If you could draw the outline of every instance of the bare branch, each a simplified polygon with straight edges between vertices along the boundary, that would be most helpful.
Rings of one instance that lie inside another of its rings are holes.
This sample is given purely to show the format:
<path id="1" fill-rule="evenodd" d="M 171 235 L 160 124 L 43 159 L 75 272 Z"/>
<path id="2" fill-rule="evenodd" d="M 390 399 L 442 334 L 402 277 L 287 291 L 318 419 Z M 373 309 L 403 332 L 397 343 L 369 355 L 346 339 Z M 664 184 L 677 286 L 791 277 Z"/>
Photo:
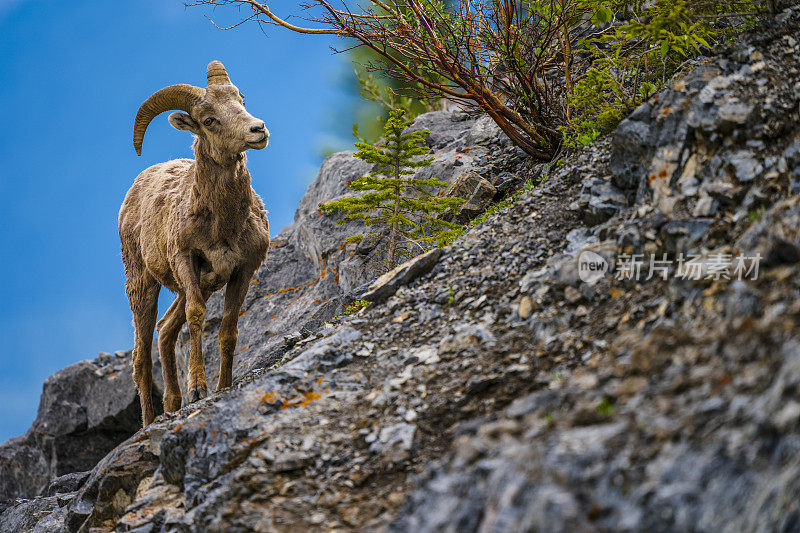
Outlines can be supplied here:
<path id="1" fill-rule="evenodd" d="M 322 35 L 321 34 L 345 36 L 349 34 L 341 30 L 336 30 L 304 28 L 294 25 L 278 17 L 271 12 L 266 4 L 261 4 L 253 0 L 243 0 L 255 10 L 259 11 L 267 16 L 276 24 L 297 33 Z"/>
<path id="2" fill-rule="evenodd" d="M 233 29 L 241 25 L 258 17 L 258 13 L 254 13 L 253 15 L 244 19 L 233 25 L 226 27 L 221 27 L 214 22 L 214 20 L 207 16 L 204 17 L 214 26 L 218 29 L 225 31 Z"/>

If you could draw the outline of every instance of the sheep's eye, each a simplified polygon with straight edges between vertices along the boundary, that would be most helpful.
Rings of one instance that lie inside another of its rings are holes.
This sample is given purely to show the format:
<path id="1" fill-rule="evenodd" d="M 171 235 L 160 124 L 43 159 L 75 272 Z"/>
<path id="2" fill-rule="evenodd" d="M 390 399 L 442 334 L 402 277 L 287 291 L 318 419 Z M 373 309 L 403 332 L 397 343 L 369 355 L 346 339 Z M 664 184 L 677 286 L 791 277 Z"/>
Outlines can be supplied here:
<path id="1" fill-rule="evenodd" d="M 212 117 L 208 117 L 210 118 L 206 118 L 203 122 L 204 125 L 208 127 L 209 126 L 210 126 L 214 123 L 215 119 Z"/>

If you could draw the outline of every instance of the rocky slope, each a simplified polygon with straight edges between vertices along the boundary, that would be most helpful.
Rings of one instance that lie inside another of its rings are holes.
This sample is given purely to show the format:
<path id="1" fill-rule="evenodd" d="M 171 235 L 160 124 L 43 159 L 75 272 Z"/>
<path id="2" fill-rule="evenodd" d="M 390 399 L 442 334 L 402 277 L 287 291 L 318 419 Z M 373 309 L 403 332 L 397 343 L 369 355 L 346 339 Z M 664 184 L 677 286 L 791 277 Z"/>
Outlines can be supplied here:
<path id="1" fill-rule="evenodd" d="M 800 199 L 800 10 L 788 10 L 716 57 L 698 60 L 622 124 L 613 135 L 546 168 L 529 167 L 485 119 L 438 113 L 423 116 L 415 127 L 429 127 L 438 163 L 429 170 L 451 181 L 471 169 L 502 191 L 531 177 L 540 185 L 445 249 L 432 271 L 354 316 L 330 319 L 379 272 L 372 251 L 342 247 L 343 230 L 315 213 L 317 203 L 345 192 L 346 180 L 364 171 L 347 153 L 329 157 L 253 285 L 240 324 L 242 336 L 234 388 L 162 417 L 109 451 L 89 473 L 61 476 L 40 494 L 47 481 L 67 469 L 30 436 L 3 444 L 0 467 L 10 454 L 41 453 L 39 478 L 0 484 L 8 496 L 39 496 L 9 502 L 0 516 L 0 530 L 237 531 L 314 530 L 460 531 L 794 531 L 800 528 Z M 592 283 L 582 282 L 577 257 L 590 250 L 616 267 Z M 758 279 L 738 280 L 725 261 L 760 255 Z M 215 365 L 214 333 L 219 313 L 217 300 L 211 307 L 205 359 Z M 62 405 L 71 413 L 84 407 L 82 395 L 61 403 L 44 401 L 38 418 Z M 112 410 L 89 409 L 82 432 L 99 428 Z M 633 253 L 645 260 L 640 280 L 628 279 L 624 264 Z M 648 280 L 649 257 L 672 261 Z M 76 435 L 68 427 L 49 434 Z"/>
<path id="2" fill-rule="evenodd" d="M 369 171 L 365 163 L 353 157 L 350 151 L 328 157 L 300 204 L 293 222 L 274 238 L 268 258 L 254 278 L 239 321 L 240 337 L 235 359 L 234 378 L 241 378 L 256 369 L 274 364 L 292 343 L 306 337 L 344 309 L 385 268 L 375 256 L 374 246 L 342 246 L 347 236 L 362 230 L 356 225 L 341 226 L 316 211 L 320 202 L 345 195 L 348 182 Z M 96 359 L 79 362 L 51 376 L 45 383 L 37 420 L 26 434 L 0 445 L 0 499 L 37 496 L 55 477 L 80 470 L 89 470 L 105 455 L 139 428 L 139 406 L 131 376 L 130 352 L 117 352 L 116 356 L 102 354 Z M 430 113 L 418 118 L 413 129 L 430 129 L 429 143 L 436 161 L 421 172 L 449 182 L 477 173 L 498 186 L 491 186 L 497 198 L 518 185 L 522 177 L 503 170 L 520 167 L 525 158 L 486 118 L 454 113 Z M 219 362 L 218 327 L 221 320 L 223 299 L 221 291 L 209 299 L 203 352 L 211 384 L 215 381 Z M 188 326 L 178 340 L 178 367 L 182 386 L 188 371 Z M 160 410 L 161 372 L 156 352 L 154 358 L 156 412 Z"/>
<path id="3" fill-rule="evenodd" d="M 348 152 L 333 155 L 324 162 L 317 177 L 302 200 L 293 222 L 275 238 L 267 260 L 255 277 L 240 319 L 240 343 L 235 358 L 235 378 L 241 378 L 251 371 L 274 363 L 289 348 L 333 317 L 386 268 L 375 257 L 374 246 L 342 246 L 346 237 L 361 230 L 356 225 L 341 226 L 317 212 L 318 203 L 347 193 L 347 182 L 369 171 L 366 165 Z M 118 352 L 113 356 L 103 353 L 96 359 L 79 362 L 53 375 L 46 381 L 37 418 L 28 433 L 0 445 L 0 501 L 15 497 L 31 497 L 40 493 L 58 476 L 91 469 L 104 455 L 139 429 L 139 408 L 130 374 L 130 352 Z M 483 209 L 493 196 L 498 199 L 518 185 L 522 177 L 502 171 L 524 163 L 524 157 L 486 118 L 456 113 L 432 113 L 419 117 L 413 128 L 431 130 L 428 140 L 436 161 L 420 173 L 453 182 L 466 176 L 467 184 L 479 179 L 493 191 L 477 208 Z M 217 334 L 222 308 L 222 293 L 213 295 L 208 305 L 204 354 L 212 383 L 216 379 L 219 357 Z M 188 353 L 188 328 L 179 339 L 179 373 L 185 379 Z M 155 395 L 159 404 L 161 370 L 155 354 Z"/>

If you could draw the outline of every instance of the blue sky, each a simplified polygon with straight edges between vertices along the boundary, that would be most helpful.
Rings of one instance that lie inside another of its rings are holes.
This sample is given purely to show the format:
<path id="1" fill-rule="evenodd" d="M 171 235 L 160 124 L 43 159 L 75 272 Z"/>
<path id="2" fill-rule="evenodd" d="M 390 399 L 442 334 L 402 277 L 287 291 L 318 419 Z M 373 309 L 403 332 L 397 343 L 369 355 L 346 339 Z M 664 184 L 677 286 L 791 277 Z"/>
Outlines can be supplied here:
<path id="1" fill-rule="evenodd" d="M 0 0 L 0 100 L 3 104 L 0 161 L 0 442 L 25 431 L 34 419 L 44 378 L 69 364 L 132 346 L 131 314 L 126 300 L 117 226 L 118 209 L 135 176 L 146 167 L 171 158 L 190 157 L 191 135 L 171 129 L 164 114 L 154 120 L 146 134 L 142 157 L 137 157 L 132 146 L 132 121 L 139 104 L 155 90 L 175 82 L 205 86 L 205 68 L 210 59 L 220 59 L 246 98 L 249 112 L 265 120 L 271 135 L 269 148 L 248 154 L 254 187 L 266 203 L 273 235 L 291 221 L 298 202 L 317 170 L 320 150 L 333 128 L 334 110 L 346 109 L 353 103 L 341 88 L 348 69 L 345 56 L 332 56 L 329 38 L 297 35 L 277 28 L 262 29 L 251 23 L 226 32 L 214 28 L 205 15 L 225 26 L 238 20 L 235 8 L 185 8 L 181 0 L 135 0 L 126 2 L 46 0 Z M 172 294 L 163 289 L 161 299 L 162 310 L 171 302 Z"/>

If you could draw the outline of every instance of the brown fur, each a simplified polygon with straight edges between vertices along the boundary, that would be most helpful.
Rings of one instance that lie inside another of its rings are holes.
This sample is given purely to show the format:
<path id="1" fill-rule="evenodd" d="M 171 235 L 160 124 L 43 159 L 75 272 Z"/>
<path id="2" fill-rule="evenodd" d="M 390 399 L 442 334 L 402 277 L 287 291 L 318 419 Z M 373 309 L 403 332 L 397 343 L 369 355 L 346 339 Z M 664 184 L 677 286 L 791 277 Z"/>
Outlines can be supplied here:
<path id="1" fill-rule="evenodd" d="M 173 113 L 169 120 L 177 129 L 188 129 L 197 135 L 193 146 L 196 160 L 180 159 L 158 164 L 146 169 L 136 178 L 121 207 L 119 218 L 119 229 L 127 280 L 126 287 L 135 325 L 134 378 L 139 392 L 144 426 L 153 422 L 151 345 L 156 324 L 158 295 L 162 285 L 178 295 L 158 325 L 159 348 L 165 385 L 164 406 L 166 411 L 178 410 L 182 401 L 175 359 L 175 344 L 181 327 L 188 321 L 190 332 L 190 359 L 187 389 L 190 403 L 208 395 L 202 351 L 202 334 L 206 301 L 213 292 L 225 286 L 224 312 L 219 333 L 221 359 L 217 390 L 231 386 L 233 354 L 237 341 L 239 312 L 254 273 L 265 258 L 269 245 L 269 227 L 263 203 L 252 188 L 244 151 L 248 148 L 260 149 L 266 146 L 268 134 L 263 123 L 246 112 L 238 90 L 234 85 L 212 85 L 207 88 L 206 95 L 188 114 Z M 214 117 L 214 124 L 205 125 L 209 117 Z"/>

